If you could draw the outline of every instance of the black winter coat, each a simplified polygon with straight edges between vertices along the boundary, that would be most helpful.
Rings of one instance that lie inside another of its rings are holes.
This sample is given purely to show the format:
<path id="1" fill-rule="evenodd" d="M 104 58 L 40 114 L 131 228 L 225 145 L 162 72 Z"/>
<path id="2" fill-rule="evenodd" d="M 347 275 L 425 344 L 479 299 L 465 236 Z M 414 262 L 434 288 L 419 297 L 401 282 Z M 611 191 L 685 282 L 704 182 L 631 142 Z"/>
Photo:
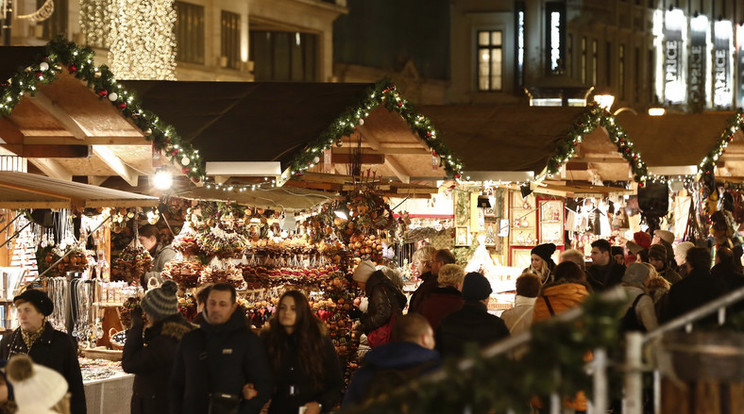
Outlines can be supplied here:
<path id="1" fill-rule="evenodd" d="M 253 384 L 259 395 L 250 400 L 241 400 L 240 407 L 240 414 L 258 413 L 270 397 L 272 386 L 272 375 L 263 346 L 258 336 L 247 328 L 245 316 L 239 307 L 225 324 L 217 325 L 202 322 L 201 327 L 184 335 L 177 348 L 171 380 L 171 400 L 170 413 L 175 414 L 203 414 L 208 412 L 210 391 L 241 396 L 243 387 L 249 383 Z"/>
<path id="2" fill-rule="evenodd" d="M 184 335 L 197 327 L 184 320 L 181 314 L 176 314 L 163 320 L 144 330 L 144 338 L 142 324 L 135 324 L 128 332 L 122 356 L 122 368 L 126 372 L 135 374 L 131 404 L 131 414 L 156 414 L 167 413 L 169 409 L 168 386 L 178 343 Z"/>
<path id="3" fill-rule="evenodd" d="M 707 269 L 693 269 L 685 278 L 673 285 L 670 290 L 667 303 L 661 318 L 662 322 L 666 322 L 697 308 L 719 297 L 724 292 L 719 284 L 710 274 Z M 714 316 L 704 319 L 705 323 L 715 322 L 715 317 Z"/>
<path id="4" fill-rule="evenodd" d="M 612 258 L 609 264 L 604 266 L 596 265 L 590 266 L 587 270 L 587 281 L 595 293 L 607 290 L 621 283 L 625 268 L 624 266 L 617 264 Z"/>
<path id="5" fill-rule="evenodd" d="M 11 333 L 4 336 L 0 344 L 0 359 L 6 360 L 14 354 L 28 354 L 34 362 L 52 369 L 58 372 L 66 379 L 71 396 L 70 409 L 72 414 L 86 414 L 87 410 L 84 390 L 81 372 L 77 356 L 77 343 L 70 335 L 54 329 L 48 321 L 41 336 L 32 346 L 29 351 L 23 340 L 20 327 Z"/>
<path id="6" fill-rule="evenodd" d="M 294 414 L 298 413 L 299 408 L 309 402 L 317 402 L 321 404 L 323 412 L 327 412 L 334 408 L 341 400 L 341 394 L 345 384 L 341 367 L 337 353 L 329 336 L 325 335 L 323 339 L 323 355 L 318 356 L 323 359 L 323 368 L 324 378 L 321 384 L 314 383 L 312 379 L 304 370 L 299 359 L 299 347 L 297 335 L 283 335 L 285 340 L 284 344 L 283 355 L 289 356 L 281 364 L 279 371 L 274 371 L 276 381 L 268 412 L 272 414 Z M 268 332 L 263 333 L 262 338 L 266 342 Z"/>
<path id="7" fill-rule="evenodd" d="M 437 288 L 438 284 L 438 275 L 433 275 L 430 271 L 422 274 L 421 275 L 422 282 L 410 297 L 408 312 L 416 312 L 421 313 L 421 306 L 433 289 Z"/>
<path id="8" fill-rule="evenodd" d="M 489 345 L 510 335 L 508 328 L 502 319 L 494 315 L 488 313 L 486 305 L 479 301 L 466 301 L 461 309 L 444 317 L 436 333 L 436 345 L 443 358 L 463 356 L 466 344 L 474 343 L 481 347 Z"/>
<path id="9" fill-rule="evenodd" d="M 367 282 L 365 291 L 368 298 L 368 311 L 362 315 L 360 319 L 364 332 L 368 334 L 378 328 L 388 323 L 393 314 L 400 315 L 407 302 L 405 295 L 396 287 L 392 283 L 384 273 L 378 270 L 371 275 Z"/>

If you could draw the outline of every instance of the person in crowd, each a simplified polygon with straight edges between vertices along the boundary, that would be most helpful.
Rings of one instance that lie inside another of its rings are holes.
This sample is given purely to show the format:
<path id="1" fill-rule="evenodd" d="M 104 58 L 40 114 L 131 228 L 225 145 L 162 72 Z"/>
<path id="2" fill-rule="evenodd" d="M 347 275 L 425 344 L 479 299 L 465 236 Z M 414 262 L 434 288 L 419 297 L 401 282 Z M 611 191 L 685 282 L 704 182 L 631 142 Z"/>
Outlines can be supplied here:
<path id="1" fill-rule="evenodd" d="M 555 282 L 544 286 L 535 303 L 533 314 L 533 323 L 547 320 L 558 314 L 562 313 L 582 304 L 590 294 L 586 281 L 586 276 L 574 262 L 561 262 L 554 270 Z M 587 412 L 587 399 L 584 392 L 579 392 L 574 400 L 564 402 L 564 405 L 579 412 Z M 607 246 L 607 260 L 609 264 L 609 242 Z M 542 413 L 541 404 L 536 404 Z"/>
<path id="2" fill-rule="evenodd" d="M 208 282 L 208 284 L 203 285 L 197 290 L 195 295 L 196 307 L 196 314 L 193 319 L 193 323 L 199 325 L 206 321 L 205 314 L 206 306 L 209 294 L 212 284 Z"/>
<path id="3" fill-rule="evenodd" d="M 657 318 L 657 321 L 659 319 L 667 305 L 669 291 L 671 288 L 671 284 L 657 273 L 655 268 L 651 264 L 644 263 L 649 269 L 649 276 L 644 285 L 649 295 L 653 300 Z"/>
<path id="4" fill-rule="evenodd" d="M 0 359 L 5 360 L 16 354 L 28 354 L 35 363 L 53 369 L 64 377 L 68 385 L 71 394 L 70 403 L 70 409 L 73 414 L 85 414 L 87 410 L 84 390 L 81 372 L 77 356 L 77 343 L 69 334 L 55 330 L 46 319 L 54 311 L 54 305 L 49 297 L 42 290 L 28 289 L 12 299 L 17 311 L 20 327 L 4 337 L 0 343 Z"/>
<path id="5" fill-rule="evenodd" d="M 677 264 L 674 259 L 674 251 L 673 244 L 675 240 L 674 232 L 669 231 L 660 229 L 654 230 L 654 236 L 652 241 L 652 245 L 661 244 L 666 250 L 666 255 L 668 262 L 667 267 L 671 269 L 676 272 L 677 268 Z"/>
<path id="6" fill-rule="evenodd" d="M 671 283 L 672 285 L 683 279 L 671 267 L 667 256 L 668 250 L 661 244 L 653 244 L 649 250 L 649 263 L 654 267 L 658 274 Z"/>
<path id="7" fill-rule="evenodd" d="M 687 250 L 686 261 L 686 265 L 688 268 L 688 273 L 686 277 L 672 286 L 669 293 L 668 303 L 661 320 L 668 321 L 682 315 L 699 307 L 720 296 L 723 292 L 721 288 L 710 275 L 711 257 L 708 248 L 694 247 Z"/>
<path id="8" fill-rule="evenodd" d="M 135 309 L 132 313 L 132 327 L 128 332 L 122 355 L 122 367 L 125 372 L 135 374 L 130 408 L 132 414 L 157 414 L 169 412 L 168 384 L 171 374 L 176 349 L 181 338 L 196 327 L 186 321 L 179 311 L 177 295 L 178 287 L 176 283 L 167 279 L 160 288 L 149 289 L 141 301 L 141 309 Z M 146 321 L 142 319 L 146 315 Z"/>
<path id="9" fill-rule="evenodd" d="M 626 261 L 625 254 L 624 250 L 622 246 L 611 246 L 611 254 L 613 258 L 617 264 L 622 266 L 625 267 Z"/>
<path id="10" fill-rule="evenodd" d="M 687 274 L 687 266 L 685 265 L 686 261 L 686 255 L 689 249 L 696 246 L 691 242 L 686 241 L 678 244 L 674 249 L 674 259 L 677 265 L 677 271 L 681 278 L 685 278 Z"/>
<path id="11" fill-rule="evenodd" d="M 14 401 L 17 406 L 16 414 L 71 414 L 68 392 L 68 384 L 64 377 L 56 371 L 40 364 L 35 364 L 27 355 L 17 354 L 12 356 L 6 367 L 7 376 L 13 391 Z"/>
<path id="12" fill-rule="evenodd" d="M 630 260 L 630 263 L 635 262 L 641 262 L 648 263 L 648 250 L 652 243 L 652 238 L 650 234 L 644 231 L 640 231 L 633 234 L 633 240 L 627 241 L 626 246 L 631 255 L 635 257 L 635 260 Z"/>
<path id="13" fill-rule="evenodd" d="M 138 235 L 138 239 L 141 245 L 149 252 L 152 257 L 152 270 L 143 275 L 141 282 L 143 287 L 147 289 L 150 283 L 150 279 L 154 278 L 161 283 L 160 274 L 166 264 L 175 258 L 176 252 L 172 245 L 159 242 L 160 232 L 156 225 L 148 224 L 139 228 Z"/>
<path id="14" fill-rule="evenodd" d="M 243 312 L 237 311 L 238 307 L 235 288 L 228 283 L 218 283 L 213 285 L 209 292 L 206 309 L 206 320 L 199 328 L 184 335 L 177 348 L 171 380 L 171 396 L 170 413 L 175 414 L 199 414 L 216 411 L 221 406 L 225 413 L 229 409 L 241 414 L 258 413 L 271 396 L 272 382 L 272 374 L 264 348 L 258 336 L 248 329 Z"/>
<path id="15" fill-rule="evenodd" d="M 632 263 L 627 268 L 622 279 L 622 284 L 624 292 L 628 300 L 625 316 L 621 322 L 621 328 L 623 332 L 634 331 L 648 332 L 656 328 L 658 324 L 653 298 L 648 294 L 645 284 L 649 278 L 651 270 L 651 266 L 643 263 Z"/>
<path id="16" fill-rule="evenodd" d="M 398 290 L 403 291 L 404 284 L 403 277 L 400 270 L 394 269 L 386 266 L 378 265 L 376 268 L 384 273 L 393 284 Z"/>
<path id="17" fill-rule="evenodd" d="M 509 331 L 502 319 L 488 312 L 488 304 L 492 290 L 490 283 L 486 277 L 479 273 L 472 272 L 465 275 L 462 287 L 462 295 L 465 301 L 461 309 L 444 317 L 436 331 L 436 338 L 437 348 L 443 357 L 462 357 L 468 344 L 474 344 L 481 348 L 509 336 Z"/>
<path id="18" fill-rule="evenodd" d="M 440 268 L 447 264 L 455 264 L 456 260 L 454 254 L 448 249 L 441 249 L 434 252 L 431 257 L 430 262 L 429 274 L 424 273 L 420 277 L 423 281 L 412 295 L 410 301 L 408 312 L 421 312 L 421 306 L 434 288 L 438 287 L 438 276 Z M 430 250 L 427 250 L 423 255 Z"/>
<path id="19" fill-rule="evenodd" d="M 261 335 L 276 381 L 268 412 L 272 414 L 297 414 L 302 406 L 305 414 L 315 414 L 331 411 L 341 400 L 341 394 L 344 384 L 343 374 L 337 353 L 325 326 L 314 314 L 304 294 L 295 290 L 284 292 L 280 298 L 277 311 L 270 321 L 268 329 L 263 331 Z"/>
<path id="20" fill-rule="evenodd" d="M 536 275 L 529 273 L 524 273 L 516 279 L 516 288 L 515 307 L 504 311 L 501 316 L 511 334 L 515 335 L 528 330 L 532 323 L 532 318 L 535 302 L 541 287 L 540 279 Z"/>
<path id="21" fill-rule="evenodd" d="M 725 292 L 730 292 L 735 290 L 744 286 L 744 275 L 742 274 L 741 265 L 737 265 L 733 251 L 727 247 L 721 247 L 716 252 L 715 264 L 711 270 L 711 275 Z"/>
<path id="22" fill-rule="evenodd" d="M 375 265 L 370 261 L 361 261 L 355 270 L 352 277 L 368 299 L 367 312 L 361 312 L 356 306 L 349 314 L 354 319 L 360 319 L 362 331 L 366 334 L 370 347 L 374 348 L 389 342 L 395 319 L 401 315 L 406 303 L 406 297 L 390 280 L 382 271 L 376 269 Z"/>
<path id="23" fill-rule="evenodd" d="M 393 342 L 372 350 L 366 356 L 363 367 L 358 370 L 353 376 L 343 400 L 343 409 L 360 404 L 381 394 L 436 370 L 440 365 L 440 355 L 435 349 L 435 342 L 434 333 L 428 322 L 421 314 L 409 313 L 398 318 L 395 323 L 393 331 Z"/>
<path id="24" fill-rule="evenodd" d="M 587 272 L 588 283 L 594 291 L 600 292 L 620 284 L 624 272 L 624 268 L 616 263 L 611 256 L 611 247 L 609 242 L 603 239 L 599 239 L 591 243 L 591 253 L 592 263 Z"/>
<path id="25" fill-rule="evenodd" d="M 546 244 L 542 244 L 535 247 L 531 250 L 531 257 L 530 266 L 522 271 L 525 273 L 532 273 L 538 276 L 543 284 L 548 283 L 553 280 L 552 272 L 555 267 L 555 264 L 551 257 L 557 248 L 554 243 L 547 243 Z"/>
<path id="26" fill-rule="evenodd" d="M 567 261 L 571 261 L 575 263 L 585 272 L 586 266 L 584 255 L 582 252 L 576 249 L 568 249 L 561 253 L 560 258 L 561 262 Z"/>
<path id="27" fill-rule="evenodd" d="M 428 320 L 432 328 L 436 331 L 443 318 L 452 313 L 461 309 L 465 301 L 461 292 L 465 274 L 463 268 L 455 264 L 447 264 L 440 269 L 438 279 L 438 287 L 432 290 L 429 296 L 422 304 L 421 314 Z"/>

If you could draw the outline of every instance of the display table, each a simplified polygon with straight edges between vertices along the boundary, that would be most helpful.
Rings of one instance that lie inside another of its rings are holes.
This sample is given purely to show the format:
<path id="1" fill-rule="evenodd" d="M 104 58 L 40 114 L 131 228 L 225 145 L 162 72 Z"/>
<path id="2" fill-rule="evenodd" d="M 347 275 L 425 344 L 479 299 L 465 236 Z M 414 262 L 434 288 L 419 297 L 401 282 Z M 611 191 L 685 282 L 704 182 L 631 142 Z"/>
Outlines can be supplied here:
<path id="1" fill-rule="evenodd" d="M 88 414 L 130 414 L 130 404 L 134 375 L 121 372 L 114 375 L 108 378 L 84 381 L 84 384 Z"/>

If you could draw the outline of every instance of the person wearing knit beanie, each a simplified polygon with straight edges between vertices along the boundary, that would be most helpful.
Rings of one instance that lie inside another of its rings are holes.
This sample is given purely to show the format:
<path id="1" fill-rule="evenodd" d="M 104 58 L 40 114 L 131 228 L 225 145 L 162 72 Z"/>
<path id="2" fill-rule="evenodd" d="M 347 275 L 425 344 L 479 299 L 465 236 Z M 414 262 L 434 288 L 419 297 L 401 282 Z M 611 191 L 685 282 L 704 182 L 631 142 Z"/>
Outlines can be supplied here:
<path id="1" fill-rule="evenodd" d="M 640 231 L 633 234 L 633 240 L 628 241 L 626 245 L 629 251 L 633 254 L 637 254 L 644 249 L 650 248 L 652 241 L 651 235 L 642 231 Z"/>
<path id="2" fill-rule="evenodd" d="M 360 283 L 366 283 L 374 272 L 377 271 L 376 267 L 374 263 L 368 260 L 364 260 L 359 263 L 353 273 L 352 278 L 355 282 Z"/>
<path id="3" fill-rule="evenodd" d="M 551 282 L 552 280 L 552 272 L 555 267 L 555 263 L 551 257 L 557 248 L 554 243 L 547 243 L 546 244 L 542 244 L 535 247 L 531 250 L 531 257 L 530 266 L 522 271 L 525 273 L 533 273 L 539 276 L 543 284 Z"/>
<path id="4" fill-rule="evenodd" d="M 683 279 L 669 266 L 667 254 L 667 249 L 662 243 L 652 245 L 648 252 L 649 260 L 649 264 L 653 266 L 658 273 L 662 277 L 672 284 L 673 284 Z"/>
<path id="5" fill-rule="evenodd" d="M 492 290 L 490 283 L 486 277 L 479 273 L 471 272 L 466 275 L 463 282 L 462 295 L 466 301 L 481 301 L 490 297 Z"/>
<path id="6" fill-rule="evenodd" d="M 627 284 L 642 285 L 648 280 L 650 273 L 650 268 L 646 264 L 640 263 L 632 263 L 628 265 L 622 279 L 622 282 Z"/>
<path id="7" fill-rule="evenodd" d="M 155 322 L 166 318 L 172 315 L 179 313 L 178 306 L 178 301 L 177 297 L 178 287 L 174 281 L 166 280 L 161 287 L 152 289 L 146 293 L 141 302 L 141 307 Z"/>
<path id="8" fill-rule="evenodd" d="M 38 364 L 34 364 L 29 356 L 22 354 L 12 356 L 6 368 L 7 375 L 13 390 L 14 400 L 18 407 L 16 414 L 34 414 L 69 413 L 69 400 L 67 396 L 68 386 L 67 382 L 63 376 L 54 370 Z"/>

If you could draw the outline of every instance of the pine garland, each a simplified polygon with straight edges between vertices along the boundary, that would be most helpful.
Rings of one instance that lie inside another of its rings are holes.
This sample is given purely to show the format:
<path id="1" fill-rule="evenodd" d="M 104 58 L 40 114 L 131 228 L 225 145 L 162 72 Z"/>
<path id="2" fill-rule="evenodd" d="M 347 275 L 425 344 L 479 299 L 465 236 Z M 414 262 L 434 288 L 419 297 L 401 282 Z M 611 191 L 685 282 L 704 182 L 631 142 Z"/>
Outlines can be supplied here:
<path id="1" fill-rule="evenodd" d="M 705 176 L 709 176 L 713 174 L 717 162 L 720 157 L 726 150 L 726 148 L 733 139 L 736 132 L 740 129 L 744 130 L 744 112 L 739 111 L 731 118 L 727 127 L 721 134 L 720 140 L 716 144 L 701 162 L 698 169 L 699 173 Z"/>
<path id="2" fill-rule="evenodd" d="M 106 65 L 96 67 L 93 62 L 94 56 L 93 50 L 87 47 L 81 48 L 61 37 L 57 37 L 46 46 L 45 56 L 40 58 L 38 62 L 13 75 L 7 82 L 0 82 L 0 117 L 9 116 L 25 94 L 35 95 L 39 86 L 55 83 L 64 69 L 88 85 L 97 95 L 100 100 L 107 100 L 144 133 L 146 139 L 153 142 L 154 147 L 162 151 L 181 172 L 195 182 L 204 179 L 205 169 L 199 154 L 189 143 L 180 137 L 172 126 L 165 124 L 153 113 L 143 109 L 139 100 L 129 91 L 122 87 Z"/>

